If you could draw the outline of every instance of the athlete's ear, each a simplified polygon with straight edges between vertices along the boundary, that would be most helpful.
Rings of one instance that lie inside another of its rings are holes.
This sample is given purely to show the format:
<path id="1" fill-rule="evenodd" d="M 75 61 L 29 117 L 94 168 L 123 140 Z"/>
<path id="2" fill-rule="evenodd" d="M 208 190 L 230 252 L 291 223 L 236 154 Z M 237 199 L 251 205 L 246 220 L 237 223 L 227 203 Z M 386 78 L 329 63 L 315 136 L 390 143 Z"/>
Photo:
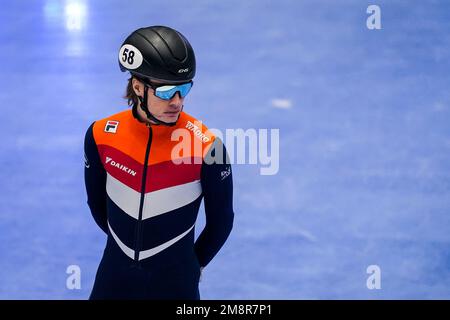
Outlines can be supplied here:
<path id="1" fill-rule="evenodd" d="M 144 86 L 140 81 L 133 77 L 132 80 L 132 87 L 137 96 L 143 96 Z"/>

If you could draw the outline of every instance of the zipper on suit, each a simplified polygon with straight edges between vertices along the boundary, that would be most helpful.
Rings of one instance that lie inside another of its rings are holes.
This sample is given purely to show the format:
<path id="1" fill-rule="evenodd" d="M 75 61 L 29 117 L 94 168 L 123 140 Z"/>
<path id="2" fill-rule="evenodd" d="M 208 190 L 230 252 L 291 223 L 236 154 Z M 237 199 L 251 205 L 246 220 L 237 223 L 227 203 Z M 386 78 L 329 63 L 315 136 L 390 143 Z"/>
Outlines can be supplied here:
<path id="1" fill-rule="evenodd" d="M 138 219 L 136 227 L 135 246 L 135 254 L 134 259 L 137 263 L 139 260 L 139 252 L 141 251 L 142 241 L 142 219 L 144 202 L 146 189 L 146 181 L 148 165 L 148 160 L 150 152 L 150 149 L 152 141 L 152 135 L 153 135 L 151 126 L 149 126 L 149 136 L 146 149 L 144 164 L 142 179 L 141 193 L 139 211 Z"/>

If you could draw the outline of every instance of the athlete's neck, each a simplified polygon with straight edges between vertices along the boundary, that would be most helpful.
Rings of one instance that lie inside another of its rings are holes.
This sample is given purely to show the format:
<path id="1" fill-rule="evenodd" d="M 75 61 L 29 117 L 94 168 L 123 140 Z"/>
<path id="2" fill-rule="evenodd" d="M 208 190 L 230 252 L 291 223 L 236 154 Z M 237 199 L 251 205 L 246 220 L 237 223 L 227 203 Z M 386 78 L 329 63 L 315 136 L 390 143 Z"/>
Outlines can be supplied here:
<path id="1" fill-rule="evenodd" d="M 148 126 L 152 125 L 156 125 L 157 124 L 153 121 L 147 118 L 147 117 L 142 109 L 141 108 L 139 103 L 136 108 L 137 118 L 138 116 L 138 121 L 139 121 L 147 125 Z"/>

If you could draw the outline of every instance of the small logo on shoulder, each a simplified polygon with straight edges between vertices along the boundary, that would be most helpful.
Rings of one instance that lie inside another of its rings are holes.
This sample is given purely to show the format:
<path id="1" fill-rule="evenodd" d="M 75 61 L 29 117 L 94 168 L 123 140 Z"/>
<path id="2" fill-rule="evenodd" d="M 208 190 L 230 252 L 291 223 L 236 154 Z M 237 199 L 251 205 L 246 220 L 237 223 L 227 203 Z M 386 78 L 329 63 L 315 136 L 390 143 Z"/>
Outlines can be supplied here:
<path id="1" fill-rule="evenodd" d="M 228 177 L 231 173 L 231 168 L 229 165 L 225 171 L 221 171 L 221 180 L 223 180 Z"/>
<path id="2" fill-rule="evenodd" d="M 108 133 L 115 133 L 117 132 L 118 124 L 119 126 L 119 121 L 116 121 L 108 120 L 105 126 L 104 131 Z"/>
<path id="3" fill-rule="evenodd" d="M 84 152 L 84 158 L 85 166 L 86 168 L 90 168 L 90 164 L 86 154 Z"/>
<path id="4" fill-rule="evenodd" d="M 203 143 L 208 142 L 211 140 L 207 135 L 203 133 L 200 127 L 193 123 L 189 121 L 187 121 L 186 128 L 194 133 L 194 135 L 201 139 L 201 140 Z M 198 123 L 201 125 L 201 122 Z"/>

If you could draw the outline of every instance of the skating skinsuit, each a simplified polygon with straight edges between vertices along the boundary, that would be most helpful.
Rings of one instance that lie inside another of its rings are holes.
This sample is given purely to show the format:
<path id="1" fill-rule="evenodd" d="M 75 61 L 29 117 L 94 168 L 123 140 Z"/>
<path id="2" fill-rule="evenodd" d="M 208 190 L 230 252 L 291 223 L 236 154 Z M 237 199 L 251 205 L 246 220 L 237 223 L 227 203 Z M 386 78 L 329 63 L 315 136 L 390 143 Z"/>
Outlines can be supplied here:
<path id="1" fill-rule="evenodd" d="M 92 123 L 85 134 L 85 181 L 88 205 L 97 224 L 107 235 L 107 243 L 96 276 L 90 299 L 200 299 L 199 286 L 200 267 L 205 267 L 215 256 L 227 239 L 233 225 L 232 186 L 231 166 L 225 162 L 227 155 L 224 144 L 194 118 L 182 111 L 175 126 L 147 125 L 134 117 L 130 109 Z M 195 224 L 202 198 L 204 202 L 206 220 L 204 228 L 195 242 Z"/>

